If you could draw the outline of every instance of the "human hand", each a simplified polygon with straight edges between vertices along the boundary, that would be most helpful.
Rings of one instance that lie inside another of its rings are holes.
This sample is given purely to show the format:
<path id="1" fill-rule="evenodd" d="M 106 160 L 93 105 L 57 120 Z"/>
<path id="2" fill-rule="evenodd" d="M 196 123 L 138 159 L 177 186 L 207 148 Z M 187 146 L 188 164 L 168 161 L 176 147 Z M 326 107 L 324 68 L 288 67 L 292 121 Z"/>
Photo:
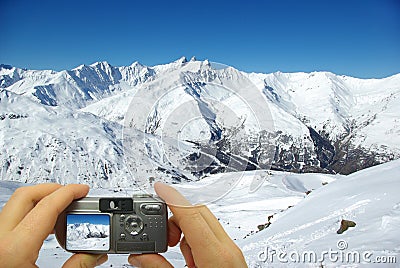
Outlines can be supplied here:
<path id="1" fill-rule="evenodd" d="M 3 208 L 0 214 L 0 267 L 37 267 L 35 264 L 37 260 L 40 248 L 48 235 L 52 233 L 58 216 L 74 199 L 78 199 L 87 195 L 89 188 L 87 185 L 70 185 L 64 186 L 57 184 L 42 184 L 38 185 L 23 187 L 17 189 Z M 65 262 L 63 267 L 94 267 L 107 261 L 107 255 L 75 254 Z"/>
<path id="2" fill-rule="evenodd" d="M 182 253 L 189 268 L 196 267 L 248 267 L 241 251 L 238 247 L 231 239 L 220 224 L 216 217 L 212 213 L 205 205 L 193 206 L 175 189 L 167 185 L 160 183 L 155 183 L 155 189 L 157 193 L 168 205 L 173 214 L 168 223 L 168 242 L 169 246 L 176 246 L 180 241 L 180 248 Z M 158 254 L 140 254 L 142 255 L 131 254 L 128 259 L 129 263 L 135 266 L 142 267 L 173 267 L 164 257 Z M 181 238 L 182 232 L 185 235 Z"/>

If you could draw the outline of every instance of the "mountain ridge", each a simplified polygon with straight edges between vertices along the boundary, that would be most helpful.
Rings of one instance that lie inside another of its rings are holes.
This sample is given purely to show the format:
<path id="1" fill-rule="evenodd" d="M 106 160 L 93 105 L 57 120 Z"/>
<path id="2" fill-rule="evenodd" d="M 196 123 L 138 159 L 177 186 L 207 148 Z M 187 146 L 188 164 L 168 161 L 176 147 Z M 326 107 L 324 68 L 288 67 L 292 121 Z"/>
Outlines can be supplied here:
<path id="1" fill-rule="evenodd" d="M 270 137 L 275 146 L 272 168 L 297 172 L 336 172 L 347 174 L 369 166 L 399 158 L 400 154 L 400 119 L 399 112 L 400 74 L 381 79 L 362 79 L 325 72 L 299 73 L 277 73 L 266 74 L 242 72 L 231 67 L 216 66 L 208 61 L 188 60 L 183 57 L 173 62 L 149 67 L 136 62 L 128 66 L 115 67 L 106 62 L 97 62 L 90 65 L 81 65 L 71 70 L 57 72 L 49 70 L 35 71 L 0 65 L 0 86 L 1 94 L 0 107 L 3 141 L 1 154 L 2 178 L 14 180 L 37 179 L 45 174 L 47 179 L 58 181 L 57 177 L 66 176 L 66 171 L 57 173 L 48 154 L 52 155 L 61 162 L 66 161 L 74 167 L 68 181 L 90 181 L 97 186 L 103 183 L 118 185 L 125 183 L 130 184 L 129 173 L 123 163 L 123 145 L 121 128 L 126 122 L 126 112 L 137 91 L 149 91 L 148 100 L 162 96 L 155 112 L 147 118 L 154 135 L 151 139 L 155 143 L 145 145 L 151 147 L 155 163 L 161 169 L 147 166 L 139 176 L 163 176 L 167 170 L 176 180 L 179 176 L 190 178 L 191 172 L 181 170 L 170 160 L 166 161 L 161 149 L 155 145 L 161 134 L 160 123 L 167 122 L 165 116 L 174 110 L 164 105 L 173 105 L 174 109 L 186 101 L 192 104 L 189 114 L 199 115 L 197 123 L 183 129 L 183 138 L 192 142 L 185 145 L 190 152 L 195 152 L 199 137 L 210 139 L 213 135 L 219 141 L 215 148 L 218 153 L 211 160 L 213 168 L 204 173 L 195 173 L 196 178 L 206 176 L 208 172 L 223 172 L 227 170 L 224 158 L 237 160 L 244 156 L 252 163 L 248 168 L 260 167 L 262 151 L 259 147 L 240 143 L 239 136 L 234 137 L 231 130 L 218 121 L 221 116 L 221 109 L 208 101 L 208 97 L 219 98 L 225 107 L 234 107 L 233 111 L 245 120 L 241 124 L 247 129 L 252 127 L 251 118 L 244 119 L 248 112 L 220 87 L 232 88 L 235 93 L 246 94 L 239 88 L 250 81 L 264 98 L 275 125 L 275 134 Z M 63 159 L 61 151 L 54 153 L 48 148 L 44 158 L 41 150 L 32 157 L 22 148 L 36 148 L 43 138 L 51 144 L 60 142 L 73 146 L 65 152 L 71 155 Z M 161 92 L 173 89 L 175 94 L 165 100 Z M 86 166 L 82 166 L 74 158 L 74 154 L 79 154 Z M 135 161 L 147 157 L 144 149 Z M 178 135 L 174 129 L 163 128 L 168 133 Z M 85 125 L 94 131 L 84 132 Z M 41 164 L 32 165 L 39 157 Z M 38 105 L 26 104 L 28 99 Z M 49 125 L 56 129 L 48 130 Z M 48 137 L 49 132 L 55 141 Z M 200 135 L 201 129 L 206 131 Z"/>

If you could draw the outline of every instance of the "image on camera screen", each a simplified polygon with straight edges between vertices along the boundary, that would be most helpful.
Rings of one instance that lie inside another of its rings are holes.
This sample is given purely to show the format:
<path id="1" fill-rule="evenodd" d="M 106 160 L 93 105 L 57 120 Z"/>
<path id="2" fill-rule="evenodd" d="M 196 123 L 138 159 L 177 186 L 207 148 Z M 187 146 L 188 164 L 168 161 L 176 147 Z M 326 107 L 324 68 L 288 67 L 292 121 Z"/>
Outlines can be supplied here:
<path id="1" fill-rule="evenodd" d="M 107 251 L 110 247 L 110 216 L 105 214 L 67 214 L 67 218 L 66 243 L 66 250 L 102 250 Z"/>

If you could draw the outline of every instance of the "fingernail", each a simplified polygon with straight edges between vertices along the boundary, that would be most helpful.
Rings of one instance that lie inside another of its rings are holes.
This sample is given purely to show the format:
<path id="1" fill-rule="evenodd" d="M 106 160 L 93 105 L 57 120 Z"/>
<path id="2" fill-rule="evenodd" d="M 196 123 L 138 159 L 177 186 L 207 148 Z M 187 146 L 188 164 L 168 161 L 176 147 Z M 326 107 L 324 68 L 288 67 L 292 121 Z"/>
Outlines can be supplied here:
<path id="1" fill-rule="evenodd" d="M 108 256 L 105 254 L 101 255 L 100 254 L 97 258 L 96 262 L 96 266 L 100 265 L 104 263 L 108 260 Z"/>
<path id="2" fill-rule="evenodd" d="M 140 267 L 140 263 L 139 260 L 137 260 L 134 256 L 130 256 L 128 259 L 128 262 L 132 265 L 136 267 Z"/>

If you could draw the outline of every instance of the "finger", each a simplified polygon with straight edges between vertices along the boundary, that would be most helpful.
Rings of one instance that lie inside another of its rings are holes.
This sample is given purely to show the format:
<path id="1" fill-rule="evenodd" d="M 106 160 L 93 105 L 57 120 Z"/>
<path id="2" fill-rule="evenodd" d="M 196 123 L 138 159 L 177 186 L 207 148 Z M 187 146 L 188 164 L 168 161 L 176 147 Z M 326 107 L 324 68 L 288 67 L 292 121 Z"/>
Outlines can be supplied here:
<path id="1" fill-rule="evenodd" d="M 201 214 L 207 223 L 213 231 L 218 240 L 223 243 L 234 243 L 233 241 L 227 233 L 213 213 L 211 212 L 207 206 L 203 206 L 199 208 Z"/>
<path id="2" fill-rule="evenodd" d="M 158 195 L 166 201 L 170 209 L 175 216 L 171 219 L 175 224 L 185 235 L 185 239 L 191 248 L 193 256 L 197 259 L 207 259 L 210 255 L 214 255 L 220 247 L 220 242 L 209 225 L 203 217 L 198 206 L 190 206 L 190 203 L 178 192 L 173 188 L 167 185 L 160 183 L 155 183 L 155 189 Z M 172 205 L 170 204 L 178 204 L 178 206 Z"/>
<path id="3" fill-rule="evenodd" d="M 81 198 L 87 195 L 90 188 L 86 185 L 71 184 L 60 188 L 56 191 L 42 199 L 25 217 L 16 227 L 13 231 L 17 241 L 21 241 L 23 247 L 28 251 L 38 251 L 46 237 L 51 233 L 54 228 L 58 215 L 75 199 Z M 27 236 L 31 239 L 26 239 Z"/>
<path id="4" fill-rule="evenodd" d="M 157 182 L 154 186 L 157 193 L 169 206 L 174 215 L 176 215 L 175 218 L 180 218 L 185 217 L 185 211 L 182 209 L 188 208 L 199 209 L 200 213 L 215 235 L 218 240 L 224 243 L 228 242 L 233 244 L 233 242 L 219 222 L 217 218 L 213 214 L 205 205 L 194 206 L 190 205 L 190 202 L 184 197 L 175 189 L 163 183 Z M 177 222 L 179 226 L 179 219 L 174 219 L 173 222 Z"/>
<path id="5" fill-rule="evenodd" d="M 174 216 L 172 216 L 168 221 L 168 245 L 172 247 L 177 245 L 180 240 L 181 236 L 181 231 L 174 221 Z"/>
<path id="6" fill-rule="evenodd" d="M 169 205 L 171 205 L 175 207 L 179 207 L 180 206 L 185 207 L 190 206 L 188 207 L 193 207 L 193 205 L 182 195 L 174 188 L 165 184 L 160 182 L 156 182 L 154 185 L 154 188 L 159 197 L 160 197 Z"/>
<path id="7" fill-rule="evenodd" d="M 41 184 L 39 185 L 22 187 L 17 189 L 3 208 L 0 214 L 0 223 L 1 227 L 0 234 L 13 230 L 18 224 L 26 215 L 41 199 L 57 190 L 62 186 L 58 184 Z"/>
<path id="8" fill-rule="evenodd" d="M 108 260 L 108 256 L 105 254 L 101 255 L 87 254 L 74 254 L 64 263 L 63 268 L 90 268 L 98 266 L 104 263 Z"/>
<path id="9" fill-rule="evenodd" d="M 198 209 L 179 208 L 173 211 L 175 224 L 180 228 L 185 236 L 187 241 L 189 245 L 194 246 L 193 251 L 204 251 L 205 249 L 209 250 L 214 248 L 218 246 L 219 242 L 214 233 L 210 227 L 204 219 Z"/>
<path id="10" fill-rule="evenodd" d="M 185 238 L 186 237 L 183 237 L 180 243 L 180 248 L 185 260 L 186 264 L 188 268 L 194 268 L 196 267 L 192 252 L 190 247 Z"/>
<path id="11" fill-rule="evenodd" d="M 131 254 L 128 258 L 128 262 L 132 265 L 136 267 L 149 268 L 169 268 L 173 267 L 164 257 L 158 254 Z"/>

